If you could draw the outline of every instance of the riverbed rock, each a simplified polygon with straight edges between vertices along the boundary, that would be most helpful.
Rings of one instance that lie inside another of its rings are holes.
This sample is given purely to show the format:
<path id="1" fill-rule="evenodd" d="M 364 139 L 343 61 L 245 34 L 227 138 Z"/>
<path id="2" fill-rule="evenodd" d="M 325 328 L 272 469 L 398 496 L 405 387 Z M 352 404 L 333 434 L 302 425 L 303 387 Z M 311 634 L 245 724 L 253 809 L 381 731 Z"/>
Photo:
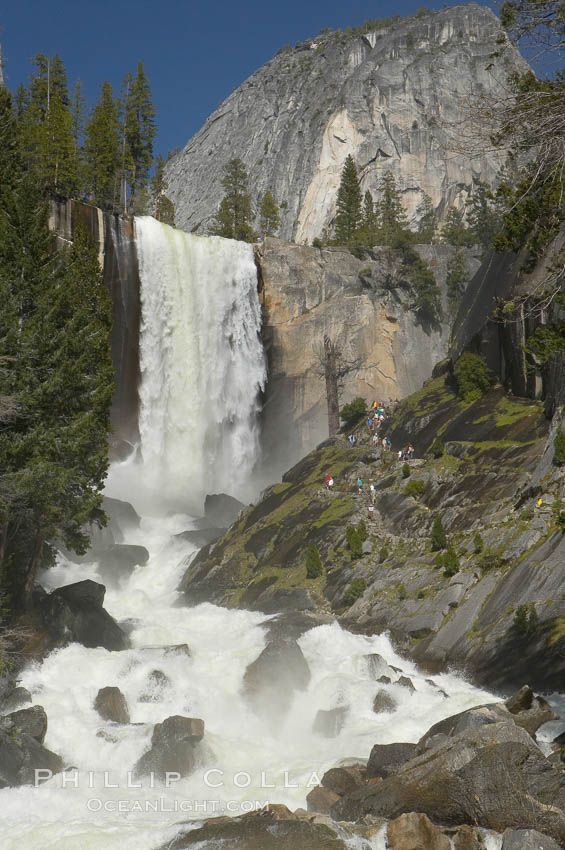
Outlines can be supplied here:
<path id="1" fill-rule="evenodd" d="M 188 848 L 216 850 L 232 848 L 236 850 L 347 850 L 348 844 L 337 833 L 337 828 L 325 823 L 315 823 L 311 821 L 297 818 L 293 820 L 281 820 L 268 812 L 253 813 L 237 818 L 218 817 L 210 819 L 198 828 L 179 836 L 160 850 L 184 850 Z"/>
<path id="2" fill-rule="evenodd" d="M 306 796 L 307 808 L 308 812 L 318 812 L 324 814 L 328 814 L 332 805 L 340 799 L 340 795 L 325 787 L 317 786 L 310 791 Z"/>
<path id="3" fill-rule="evenodd" d="M 126 699 L 120 689 L 114 686 L 108 686 L 99 690 L 94 703 L 94 707 L 100 716 L 105 720 L 121 724 L 128 724 L 130 721 L 130 717 Z"/>
<path id="4" fill-rule="evenodd" d="M 100 555 L 98 569 L 101 576 L 106 580 L 111 582 L 115 587 L 123 578 L 129 578 L 133 572 L 136 566 L 146 564 L 149 559 L 149 552 L 144 546 L 127 544 L 114 544 L 108 548 L 105 552 Z"/>
<path id="5" fill-rule="evenodd" d="M 148 702 L 161 702 L 164 692 L 171 684 L 169 677 L 161 670 L 155 669 L 150 672 L 147 681 L 146 688 L 139 697 L 139 702 L 147 703 Z"/>
<path id="6" fill-rule="evenodd" d="M 5 719 L 12 722 L 17 729 L 35 739 L 38 743 L 43 744 L 47 730 L 48 722 L 47 716 L 44 707 L 37 705 L 29 708 L 25 708 L 8 714 Z"/>
<path id="7" fill-rule="evenodd" d="M 206 518 L 217 527 L 229 527 L 234 522 L 245 505 L 237 499 L 224 493 L 218 494 L 210 494 L 206 496 L 204 508 Z"/>
<path id="8" fill-rule="evenodd" d="M 324 773 L 321 781 L 323 786 L 332 791 L 341 797 L 351 792 L 366 782 L 366 768 L 359 766 L 347 766 L 332 768 Z"/>
<path id="9" fill-rule="evenodd" d="M 47 724 L 45 719 L 45 724 L 37 711 L 32 718 L 28 715 L 25 719 L 20 715 L 18 722 L 32 731 L 34 735 L 30 734 L 19 726 L 9 716 L 0 718 L 0 788 L 11 787 L 43 781 L 49 777 L 44 774 L 36 776 L 35 770 L 50 771 L 54 774 L 63 770 L 64 764 L 61 757 L 44 747 L 39 739 L 44 735 L 43 726 Z M 21 713 L 15 712 L 16 716 Z"/>
<path id="10" fill-rule="evenodd" d="M 134 772 L 138 777 L 153 773 L 162 780 L 167 773 L 178 773 L 183 777 L 192 773 L 198 762 L 200 754 L 199 745 L 203 738 L 205 729 L 204 720 L 176 715 L 168 718 L 160 724 L 155 725 L 152 736 L 150 749 L 144 753 L 135 765 Z"/>
<path id="11" fill-rule="evenodd" d="M 129 531 L 138 529 L 140 525 L 141 519 L 132 505 L 128 502 L 106 496 L 104 496 L 102 506 L 109 519 L 108 527 L 111 529 L 114 538 L 116 542 L 121 542 Z"/>
<path id="12" fill-rule="evenodd" d="M 199 548 L 212 543 L 221 537 L 227 529 L 224 527 L 217 527 L 211 526 L 200 529 L 190 529 L 174 535 L 175 539 L 183 540 Z"/>
<path id="13" fill-rule="evenodd" d="M 340 732 L 342 728 L 349 710 L 347 706 L 339 706 L 329 710 L 318 710 L 313 723 L 312 730 L 328 738 L 336 737 Z"/>
<path id="14" fill-rule="evenodd" d="M 269 641 L 259 656 L 247 667 L 243 679 L 243 689 L 245 697 L 258 715 L 270 717 L 275 722 L 287 713 L 295 690 L 304 691 L 310 682 L 310 670 L 298 643 L 290 638 L 278 637 Z"/>
<path id="15" fill-rule="evenodd" d="M 449 840 L 429 819 L 425 814 L 411 812 L 402 815 L 388 824 L 387 829 L 387 847 L 391 850 L 427 850 L 451 850 L 451 845 Z"/>
<path id="16" fill-rule="evenodd" d="M 394 711 L 397 706 L 397 701 L 384 689 L 379 689 L 376 694 L 373 701 L 373 711 L 376 713 L 385 713 Z"/>
<path id="17" fill-rule="evenodd" d="M 411 811 L 421 811 L 436 822 L 449 825 L 473 824 L 500 831 L 509 828 L 538 828 L 558 841 L 565 842 L 565 789 L 561 775 L 549 762 L 526 731 L 507 721 L 467 729 L 409 760 L 397 773 L 372 786 L 359 789 L 343 798 L 331 808 L 331 816 L 337 819 L 356 820 L 366 814 L 394 818 Z"/>
<path id="18" fill-rule="evenodd" d="M 417 751 L 417 745 L 413 743 L 392 743 L 390 744 L 375 744 L 372 749 L 367 764 L 367 778 L 379 777 L 384 778 L 398 772 L 404 764 L 416 755 Z"/>
<path id="19" fill-rule="evenodd" d="M 452 839 L 453 846 L 453 850 L 485 850 L 485 844 L 481 834 L 473 827 L 466 825 L 462 825 L 452 832 L 448 830 L 448 833 Z"/>
<path id="20" fill-rule="evenodd" d="M 518 830 L 505 830 L 501 850 L 560 850 L 563 846 L 547 835 L 541 833 L 534 829 L 522 829 Z"/>
<path id="21" fill-rule="evenodd" d="M 554 720 L 558 718 L 544 698 L 538 695 L 535 695 L 529 686 L 525 685 L 515 694 L 505 701 L 505 706 L 513 716 L 516 724 L 524 728 L 534 737 L 538 728 L 545 723 Z"/>
<path id="22" fill-rule="evenodd" d="M 125 649 L 128 644 L 126 635 L 115 621 L 102 606 L 105 594 L 105 586 L 90 580 L 86 580 L 58 588 L 50 594 L 38 595 L 36 607 L 43 626 L 49 634 L 49 643 L 52 648 L 64 646 L 73 641 L 80 643 L 88 648 L 103 647 L 111 651 Z"/>
<path id="23" fill-rule="evenodd" d="M 0 700 L 0 713 L 7 714 L 16 710 L 27 704 L 32 702 L 32 698 L 30 693 L 25 687 L 12 685 L 7 687 L 6 687 Z"/>

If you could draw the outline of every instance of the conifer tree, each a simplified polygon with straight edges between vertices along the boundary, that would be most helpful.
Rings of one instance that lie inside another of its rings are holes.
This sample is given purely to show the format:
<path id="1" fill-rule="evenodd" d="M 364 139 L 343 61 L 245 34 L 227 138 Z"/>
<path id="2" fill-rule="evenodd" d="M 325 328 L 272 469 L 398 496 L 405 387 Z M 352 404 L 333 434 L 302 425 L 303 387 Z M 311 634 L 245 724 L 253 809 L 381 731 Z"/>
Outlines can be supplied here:
<path id="1" fill-rule="evenodd" d="M 362 204 L 361 192 L 354 162 L 352 156 L 348 155 L 343 166 L 337 198 L 337 212 L 335 222 L 335 229 L 336 239 L 339 244 L 349 244 L 353 238 L 361 223 L 362 212 L 361 208 Z"/>
<path id="2" fill-rule="evenodd" d="M 260 207 L 260 229 L 263 237 L 274 235 L 279 228 L 280 224 L 280 215 L 279 208 L 270 190 L 267 190 L 262 199 Z"/>
<path id="3" fill-rule="evenodd" d="M 102 86 L 100 98 L 87 125 L 84 149 L 85 155 L 85 169 L 91 200 L 104 208 L 114 209 L 119 196 L 119 176 L 120 162 L 118 110 L 113 95 L 111 84 L 106 80 Z"/>
<path id="4" fill-rule="evenodd" d="M 469 274 L 465 254 L 459 246 L 448 261 L 446 282 L 448 303 L 452 316 L 456 313 L 464 291 L 469 279 Z"/>
<path id="5" fill-rule="evenodd" d="M 376 244 L 378 237 L 377 216 L 375 210 L 375 206 L 371 192 L 367 189 L 363 199 L 362 218 L 362 222 L 361 226 L 362 230 L 363 241 L 366 246 L 370 247 Z"/>
<path id="6" fill-rule="evenodd" d="M 425 244 L 431 244 L 435 235 L 437 227 L 436 213 L 430 196 L 424 193 L 421 201 L 416 210 L 416 214 L 418 221 L 417 227 L 418 241 Z"/>
<path id="7" fill-rule="evenodd" d="M 442 241 L 457 247 L 468 246 L 472 241 L 464 222 L 464 212 L 452 206 L 446 216 L 441 232 L 441 237 Z"/>
<path id="8" fill-rule="evenodd" d="M 73 91 L 71 104 L 72 134 L 74 149 L 76 176 L 76 186 L 75 193 L 79 195 L 84 191 L 85 185 L 85 167 L 83 146 L 86 123 L 86 103 L 83 86 L 81 80 L 76 80 Z"/>
<path id="9" fill-rule="evenodd" d="M 121 108 L 122 136 L 122 164 L 123 180 L 130 182 L 132 195 L 139 189 L 147 185 L 150 170 L 153 159 L 153 146 L 156 135 L 155 108 L 152 102 L 150 84 L 141 61 L 139 61 L 135 76 L 128 73 L 124 79 L 122 86 Z M 123 182 L 122 191 L 124 207 L 127 208 L 127 187 Z"/>
<path id="10" fill-rule="evenodd" d="M 431 547 L 432 551 L 439 551 L 445 549 L 447 546 L 447 537 L 440 517 L 436 514 L 431 531 Z"/>
<path id="11" fill-rule="evenodd" d="M 480 181 L 476 181 L 471 195 L 466 204 L 469 237 L 472 243 L 479 245 L 483 256 L 492 248 L 494 238 L 502 228 L 502 218 L 495 204 L 495 196 L 486 184 Z"/>
<path id="12" fill-rule="evenodd" d="M 256 237 L 250 223 L 252 217 L 251 206 L 251 200 L 247 189 L 248 175 L 244 163 L 237 157 L 228 162 L 224 168 L 224 176 L 221 182 L 225 194 L 210 229 L 211 234 L 237 239 L 251 243 Z"/>
<path id="13" fill-rule="evenodd" d="M 380 186 L 380 196 L 376 204 L 376 208 L 379 231 L 379 243 L 385 245 L 392 245 L 400 238 L 406 237 L 408 233 L 408 220 L 401 200 L 401 196 L 396 184 L 394 176 L 390 171 L 383 175 Z"/>

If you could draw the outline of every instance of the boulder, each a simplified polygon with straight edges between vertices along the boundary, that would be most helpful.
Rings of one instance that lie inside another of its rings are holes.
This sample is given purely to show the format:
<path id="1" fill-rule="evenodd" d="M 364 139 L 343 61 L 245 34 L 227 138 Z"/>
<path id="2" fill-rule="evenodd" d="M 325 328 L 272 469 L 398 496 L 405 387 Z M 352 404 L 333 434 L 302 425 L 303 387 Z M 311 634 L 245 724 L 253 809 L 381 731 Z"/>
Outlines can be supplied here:
<path id="1" fill-rule="evenodd" d="M 154 727 L 151 742 L 151 747 L 139 760 L 135 766 L 134 772 L 138 777 L 154 773 L 159 779 L 164 779 L 167 773 L 178 773 L 182 776 L 187 776 L 193 771 L 199 760 L 199 744 L 204 735 L 204 720 L 174 715 Z"/>
<path id="2" fill-rule="evenodd" d="M 353 791 L 358 787 L 364 784 L 366 777 L 366 770 L 358 766 L 351 766 L 349 767 L 338 767 L 328 770 L 323 776 L 321 781 L 323 787 L 332 791 L 339 796 L 342 796 Z"/>
<path id="3" fill-rule="evenodd" d="M 318 710 L 313 723 L 312 730 L 328 738 L 336 737 L 340 732 L 342 728 L 349 709 L 347 706 L 342 706 L 327 710 Z"/>
<path id="4" fill-rule="evenodd" d="M 114 544 L 108 548 L 105 552 L 100 555 L 98 569 L 101 576 L 106 580 L 112 582 L 115 586 L 124 578 L 128 578 L 134 570 L 136 566 L 146 564 L 149 558 L 149 551 L 144 547 L 139 545 L 121 544 Z"/>
<path id="5" fill-rule="evenodd" d="M 164 692 L 170 685 L 170 680 L 168 676 L 160 670 L 156 669 L 150 672 L 147 681 L 146 690 L 139 696 L 139 702 L 161 702 Z"/>
<path id="6" fill-rule="evenodd" d="M 231 496 L 223 494 L 210 494 L 206 496 L 204 509 L 206 518 L 216 526 L 226 528 L 232 525 L 237 518 L 241 510 L 246 507 L 243 503 Z"/>
<path id="7" fill-rule="evenodd" d="M 39 740 L 21 729 L 8 717 L 2 717 L 0 721 L 0 788 L 19 786 L 25 784 L 33 784 L 36 780 L 35 770 L 42 770 L 57 773 L 63 770 L 64 765 L 62 759 L 56 754 L 45 748 Z M 32 720 L 19 718 L 19 722 L 25 724 L 41 737 L 39 726 L 39 718 L 37 714 Z M 36 781 L 44 781 L 48 777 L 44 775 Z"/>
<path id="8" fill-rule="evenodd" d="M 364 664 L 366 665 L 366 669 L 369 676 L 377 681 L 381 681 L 382 677 L 385 676 L 391 681 L 395 680 L 397 677 L 394 670 L 379 653 L 371 653 L 363 657 Z"/>
<path id="9" fill-rule="evenodd" d="M 306 797 L 307 807 L 307 811 L 312 812 L 318 812 L 324 814 L 328 814 L 332 805 L 340 799 L 339 795 L 331 790 L 321 786 L 317 786 L 310 791 Z"/>
<path id="10" fill-rule="evenodd" d="M 535 695 L 529 686 L 523 686 L 517 693 L 505 701 L 505 705 L 508 710 L 514 717 L 516 724 L 524 728 L 534 737 L 538 728 L 545 723 L 559 718 L 558 717 L 543 697 Z"/>
<path id="11" fill-rule="evenodd" d="M 25 708 L 8 714 L 5 719 L 12 722 L 17 729 L 35 739 L 38 743 L 43 744 L 47 730 L 48 723 L 46 712 L 42 706 L 37 705 L 29 708 Z"/>
<path id="12" fill-rule="evenodd" d="M 396 701 L 385 689 L 379 689 L 374 697 L 373 706 L 373 711 L 376 713 L 384 713 L 394 711 L 397 705 Z"/>
<path id="13" fill-rule="evenodd" d="M 367 778 L 381 777 L 382 778 L 395 774 L 404 764 L 416 755 L 417 749 L 417 745 L 412 743 L 394 743 L 390 744 L 375 744 L 372 749 L 368 760 L 366 772 Z"/>
<path id="14" fill-rule="evenodd" d="M 49 634 L 50 647 L 60 647 L 74 641 L 90 648 L 101 646 L 109 650 L 120 650 L 128 647 L 127 637 L 115 621 L 102 606 L 105 594 L 105 586 L 90 580 L 86 580 L 56 589 L 50 594 L 34 595 L 37 610 L 43 626 Z"/>
<path id="15" fill-rule="evenodd" d="M 17 686 L 12 688 L 8 688 L 0 702 L 0 712 L 4 714 L 7 713 L 12 712 L 24 705 L 33 701 L 30 693 L 25 687 Z"/>
<path id="16" fill-rule="evenodd" d="M 534 829 L 521 829 L 517 830 L 505 830 L 501 850 L 559 850 L 563 846 L 558 843 L 552 838 L 539 832 Z"/>
<path id="17" fill-rule="evenodd" d="M 221 537 L 228 529 L 210 526 L 212 527 L 200 529 L 190 529 L 174 535 L 175 539 L 180 539 L 200 548 L 212 543 Z"/>
<path id="18" fill-rule="evenodd" d="M 257 659 L 248 666 L 243 677 L 243 688 L 245 697 L 256 713 L 270 717 L 276 722 L 288 711 L 295 690 L 306 690 L 310 680 L 310 670 L 298 643 L 291 638 L 277 637 L 269 641 Z"/>
<path id="19" fill-rule="evenodd" d="M 412 693 L 416 691 L 416 689 L 412 681 L 409 677 L 402 675 L 397 680 L 396 684 L 400 685 L 408 690 Z"/>
<path id="20" fill-rule="evenodd" d="M 111 530 L 114 538 L 116 542 L 121 542 L 128 531 L 139 528 L 141 519 L 131 504 L 127 502 L 105 496 L 102 503 L 102 508 L 109 518 L 108 526 Z"/>
<path id="21" fill-rule="evenodd" d="M 348 845 L 345 840 L 338 836 L 334 828 L 326 823 L 317 823 L 303 819 L 281 819 L 268 809 L 257 813 L 253 812 L 238 818 L 219 817 L 210 819 L 199 827 L 177 837 L 163 846 L 160 850 L 184 850 L 189 847 L 198 850 L 205 847 L 214 850 L 218 848 L 233 848 L 233 850 L 347 850 Z"/>
<path id="22" fill-rule="evenodd" d="M 429 819 L 425 814 L 411 812 L 402 815 L 388 824 L 387 829 L 387 847 L 391 850 L 427 850 L 451 850 L 451 845 L 449 840 Z"/>
<path id="23" fill-rule="evenodd" d="M 473 827 L 467 825 L 463 825 L 456 830 L 452 838 L 453 850 L 485 850 L 485 844 L 483 841 L 482 835 Z"/>
<path id="24" fill-rule="evenodd" d="M 100 716 L 105 720 L 121 724 L 126 724 L 130 722 L 130 717 L 126 699 L 120 689 L 114 686 L 108 686 L 99 690 L 94 703 L 94 707 Z"/>
<path id="25" fill-rule="evenodd" d="M 560 774 L 543 755 L 529 734 L 509 720 L 467 729 L 413 758 L 402 766 L 398 772 L 376 784 L 357 789 L 332 806 L 331 814 L 335 819 L 356 820 L 368 814 L 394 819 L 407 812 L 420 811 L 436 822 L 451 825 L 470 824 L 500 831 L 509 828 L 538 828 L 558 841 L 565 842 L 565 792 Z"/>

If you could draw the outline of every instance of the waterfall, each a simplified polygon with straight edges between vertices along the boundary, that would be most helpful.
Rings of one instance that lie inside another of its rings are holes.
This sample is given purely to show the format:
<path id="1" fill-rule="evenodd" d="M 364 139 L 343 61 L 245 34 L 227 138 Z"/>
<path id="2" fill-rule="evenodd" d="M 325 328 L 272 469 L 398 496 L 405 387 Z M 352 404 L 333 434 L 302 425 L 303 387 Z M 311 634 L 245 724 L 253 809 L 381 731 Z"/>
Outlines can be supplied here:
<path id="1" fill-rule="evenodd" d="M 141 290 L 141 305 L 139 417 L 140 447 L 145 489 L 170 504 L 186 505 L 187 493 L 201 501 L 206 493 L 222 491 L 241 496 L 259 455 L 258 400 L 266 379 L 266 365 L 260 337 L 261 314 L 257 293 L 257 278 L 252 246 L 218 237 L 201 237 L 176 230 L 147 216 L 135 219 L 135 228 Z"/>

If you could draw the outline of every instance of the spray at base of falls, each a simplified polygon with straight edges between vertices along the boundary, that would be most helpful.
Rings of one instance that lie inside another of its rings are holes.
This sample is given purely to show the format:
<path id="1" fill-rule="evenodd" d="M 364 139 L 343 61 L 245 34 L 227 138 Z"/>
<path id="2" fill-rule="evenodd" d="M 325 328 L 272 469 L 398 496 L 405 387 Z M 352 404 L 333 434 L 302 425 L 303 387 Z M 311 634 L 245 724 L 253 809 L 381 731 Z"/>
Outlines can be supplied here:
<path id="1" fill-rule="evenodd" d="M 139 454 L 143 474 L 138 477 L 152 508 L 156 500 L 186 511 L 189 496 L 193 501 L 192 507 L 199 509 L 206 493 L 222 492 L 245 497 L 247 481 L 260 456 L 258 419 L 259 395 L 266 383 L 266 364 L 260 336 L 261 312 L 257 292 L 257 275 L 252 245 L 217 237 L 202 237 L 178 231 L 147 216 L 135 219 L 136 240 L 141 288 Z"/>

